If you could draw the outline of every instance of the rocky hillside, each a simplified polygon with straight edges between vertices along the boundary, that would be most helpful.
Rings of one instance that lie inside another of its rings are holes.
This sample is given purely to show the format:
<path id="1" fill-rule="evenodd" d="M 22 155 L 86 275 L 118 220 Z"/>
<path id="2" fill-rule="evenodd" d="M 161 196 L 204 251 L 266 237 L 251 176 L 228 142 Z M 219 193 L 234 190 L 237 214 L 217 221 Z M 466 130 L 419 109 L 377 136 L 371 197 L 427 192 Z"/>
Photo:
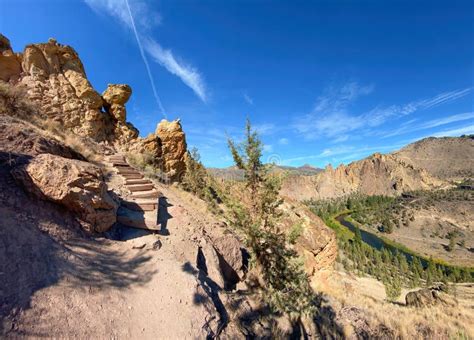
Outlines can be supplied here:
<path id="1" fill-rule="evenodd" d="M 348 165 L 341 165 L 335 169 L 330 165 L 322 172 L 314 176 L 308 177 L 303 176 L 291 177 L 285 180 L 282 190 L 283 195 L 297 200 L 334 198 L 353 193 L 360 193 L 370 195 L 396 195 L 405 191 L 416 190 L 428 190 L 450 186 L 448 181 L 472 177 L 474 166 L 474 139 L 470 137 L 452 137 L 450 138 L 428 138 L 409 145 L 399 151 L 385 155 L 378 153 L 361 160 L 353 162 Z"/>
<path id="2" fill-rule="evenodd" d="M 139 132 L 131 123 L 127 122 L 126 104 L 132 93 L 130 86 L 123 84 L 111 84 L 100 94 L 93 88 L 86 75 L 85 69 L 76 51 L 70 46 L 59 44 L 54 38 L 45 43 L 27 45 L 21 53 L 13 52 L 9 40 L 0 33 L 0 80 L 12 86 L 20 92 L 23 99 L 30 101 L 38 110 L 38 114 L 77 136 L 83 137 L 103 146 L 108 146 L 117 151 L 141 153 L 149 153 L 156 163 L 171 180 L 176 180 L 185 169 L 184 158 L 186 151 L 185 137 L 179 121 L 173 122 L 162 121 L 157 127 L 156 132 L 144 138 L 138 137 Z"/>
<path id="3" fill-rule="evenodd" d="M 432 175 L 444 180 L 457 180 L 474 177 L 474 136 L 467 136 L 458 138 L 454 137 L 432 138 L 426 138 L 411 144 L 394 153 L 394 155 L 415 167 L 425 169 Z"/>

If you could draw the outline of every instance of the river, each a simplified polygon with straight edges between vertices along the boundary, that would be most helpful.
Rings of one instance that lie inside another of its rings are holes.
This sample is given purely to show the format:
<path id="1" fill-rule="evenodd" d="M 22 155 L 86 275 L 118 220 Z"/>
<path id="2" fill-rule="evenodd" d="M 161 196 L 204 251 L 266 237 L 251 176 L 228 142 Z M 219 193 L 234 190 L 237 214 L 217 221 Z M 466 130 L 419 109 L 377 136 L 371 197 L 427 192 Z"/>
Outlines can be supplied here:
<path id="1" fill-rule="evenodd" d="M 405 256 L 408 262 L 412 262 L 414 255 L 413 255 L 393 246 L 393 245 L 386 243 L 385 241 L 374 234 L 359 228 L 350 222 L 345 219 L 349 214 L 344 214 L 337 217 L 336 220 L 342 225 L 350 230 L 355 233 L 358 228 L 360 231 L 362 241 L 372 247 L 378 250 L 385 248 L 393 252 L 397 251 Z M 428 263 L 424 258 L 417 256 L 420 260 L 423 266 L 423 267 L 427 267 Z"/>

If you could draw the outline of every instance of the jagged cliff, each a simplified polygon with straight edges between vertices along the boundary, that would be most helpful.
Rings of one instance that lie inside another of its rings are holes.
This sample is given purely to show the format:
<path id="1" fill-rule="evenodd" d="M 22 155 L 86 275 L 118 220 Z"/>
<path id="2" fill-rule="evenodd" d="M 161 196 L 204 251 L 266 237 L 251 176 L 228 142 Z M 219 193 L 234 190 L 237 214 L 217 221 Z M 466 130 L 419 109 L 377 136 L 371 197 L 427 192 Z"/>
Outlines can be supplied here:
<path id="1" fill-rule="evenodd" d="M 397 195 L 405 191 L 416 190 L 428 190 L 448 186 L 447 182 L 421 166 L 417 163 L 412 161 L 410 157 L 402 157 L 397 153 L 382 155 L 384 154 L 376 153 L 369 157 L 346 165 L 341 165 L 334 169 L 330 164 L 325 170 L 315 176 L 293 176 L 283 182 L 282 195 L 298 200 L 334 198 L 354 193 L 359 193 L 369 195 Z M 449 167 L 450 160 L 446 158 L 444 168 Z"/>
<path id="2" fill-rule="evenodd" d="M 88 138 L 95 142 L 117 151 L 127 151 L 150 152 L 156 158 L 155 163 L 174 181 L 184 170 L 184 156 L 186 152 L 185 136 L 179 121 L 172 122 L 162 121 L 157 127 L 156 132 L 143 139 L 138 136 L 139 132 L 131 123 L 127 122 L 126 104 L 132 93 L 130 86 L 123 84 L 109 84 L 101 96 L 88 81 L 84 67 L 76 51 L 70 46 L 59 44 L 54 38 L 45 43 L 27 45 L 22 53 L 14 53 L 8 39 L 0 33 L 0 80 L 5 82 L 24 92 L 25 98 L 33 103 L 38 109 L 39 114 L 52 121 L 59 124 L 65 129 L 79 136 Z"/>

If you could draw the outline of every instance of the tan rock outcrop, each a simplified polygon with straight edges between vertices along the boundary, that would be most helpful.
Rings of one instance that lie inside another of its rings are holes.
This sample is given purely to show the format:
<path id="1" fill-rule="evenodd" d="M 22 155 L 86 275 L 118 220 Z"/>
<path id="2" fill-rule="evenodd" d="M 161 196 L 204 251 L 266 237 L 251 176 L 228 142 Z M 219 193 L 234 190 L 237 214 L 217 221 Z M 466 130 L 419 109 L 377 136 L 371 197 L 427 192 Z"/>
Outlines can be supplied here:
<path id="1" fill-rule="evenodd" d="M 125 84 L 109 84 L 106 90 L 103 92 L 102 97 L 104 101 L 104 107 L 113 117 L 119 121 L 124 122 L 126 121 L 126 110 L 125 105 L 132 93 L 130 86 Z"/>
<path id="2" fill-rule="evenodd" d="M 298 252 L 304 259 L 304 264 L 307 274 L 311 276 L 316 274 L 324 269 L 331 269 L 336 260 L 338 251 L 337 240 L 334 232 L 324 224 L 322 220 L 311 212 L 306 206 L 296 201 L 286 198 L 282 208 L 284 215 L 283 221 L 288 231 L 296 225 L 301 226 L 301 233 L 297 240 L 295 247 Z"/>
<path id="3" fill-rule="evenodd" d="M 18 78 L 22 70 L 20 62 L 18 58 L 14 53 L 11 48 L 10 41 L 4 36 L 0 33 L 0 79 L 7 82 L 14 79 Z"/>
<path id="4" fill-rule="evenodd" d="M 27 191 L 40 198 L 49 200 L 62 205 L 77 214 L 78 218 L 88 225 L 90 231 L 103 232 L 109 229 L 116 221 L 117 205 L 107 192 L 107 188 L 102 175 L 101 169 L 87 162 L 69 159 L 49 154 L 40 154 L 32 159 L 28 164 L 14 168 L 12 174 L 16 180 L 22 184 Z"/>
<path id="5" fill-rule="evenodd" d="M 184 173 L 186 168 L 185 161 L 187 147 L 184 133 L 179 119 L 171 122 L 163 120 L 157 125 L 156 134 L 160 138 L 162 145 L 163 171 L 173 180 L 178 180 Z"/>
<path id="6" fill-rule="evenodd" d="M 106 103 L 111 104 L 125 105 L 129 99 L 132 93 L 132 90 L 130 86 L 125 84 L 108 84 L 107 89 L 103 92 L 102 97 Z"/>
<path id="7" fill-rule="evenodd" d="M 0 61 L 0 79 L 11 82 L 15 78 L 15 86 L 24 88 L 26 92 L 26 98 L 38 107 L 40 111 L 72 132 L 83 137 L 89 137 L 97 142 L 106 142 L 113 145 L 123 145 L 138 137 L 138 132 L 130 123 L 126 123 L 126 110 L 124 105 L 132 93 L 129 85 L 110 85 L 104 93 L 106 100 L 94 89 L 88 80 L 82 63 L 77 53 L 72 47 L 59 44 L 55 39 L 51 39 L 46 43 L 27 45 L 22 54 L 15 55 L 11 50 L 8 39 L 0 37 L 1 52 Z"/>
<path id="8" fill-rule="evenodd" d="M 123 152 L 144 152 L 152 154 L 155 166 L 160 167 L 171 181 L 179 180 L 185 170 L 186 140 L 179 120 L 171 122 L 165 120 L 158 124 L 156 132 L 145 138 L 139 138 L 139 131 L 127 120 L 126 104 L 132 93 L 130 86 L 123 84 L 109 84 L 101 96 L 92 86 L 88 80 L 82 62 L 73 47 L 59 44 L 55 39 L 49 39 L 48 43 L 32 44 L 26 46 L 23 52 L 17 55 L 13 53 L 8 39 L 0 35 L 0 79 L 11 83 L 11 85 L 25 92 L 24 98 L 38 109 L 41 116 L 53 121 L 72 133 Z"/>

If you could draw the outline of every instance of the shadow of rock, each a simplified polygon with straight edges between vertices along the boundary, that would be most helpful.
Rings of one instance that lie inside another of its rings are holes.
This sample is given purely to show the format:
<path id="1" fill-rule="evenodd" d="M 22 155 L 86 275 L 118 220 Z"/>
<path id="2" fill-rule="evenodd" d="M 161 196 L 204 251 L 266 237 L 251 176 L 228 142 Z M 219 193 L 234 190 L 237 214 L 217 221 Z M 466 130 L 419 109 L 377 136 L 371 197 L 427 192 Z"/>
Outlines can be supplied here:
<path id="1" fill-rule="evenodd" d="M 86 235 L 75 217 L 63 207 L 48 201 L 43 201 L 28 195 L 17 185 L 9 171 L 17 164 L 27 162 L 29 158 L 23 155 L 14 155 L 0 151 L 0 315 L 0 338 L 12 332 L 16 316 L 23 310 L 30 308 L 32 296 L 39 290 L 56 284 L 61 281 L 75 288 L 89 289 L 111 287 L 123 288 L 133 285 L 141 285 L 149 281 L 155 272 L 143 270 L 142 266 L 151 258 L 140 251 L 132 255 L 116 250 L 106 239 L 95 239 Z"/>
<path id="2" fill-rule="evenodd" d="M 174 217 L 168 212 L 168 207 L 174 206 L 168 202 L 166 197 L 162 195 L 159 199 L 158 210 L 158 223 L 161 227 L 159 233 L 164 236 L 168 236 L 170 234 L 168 229 L 167 228 L 168 220 Z"/>

